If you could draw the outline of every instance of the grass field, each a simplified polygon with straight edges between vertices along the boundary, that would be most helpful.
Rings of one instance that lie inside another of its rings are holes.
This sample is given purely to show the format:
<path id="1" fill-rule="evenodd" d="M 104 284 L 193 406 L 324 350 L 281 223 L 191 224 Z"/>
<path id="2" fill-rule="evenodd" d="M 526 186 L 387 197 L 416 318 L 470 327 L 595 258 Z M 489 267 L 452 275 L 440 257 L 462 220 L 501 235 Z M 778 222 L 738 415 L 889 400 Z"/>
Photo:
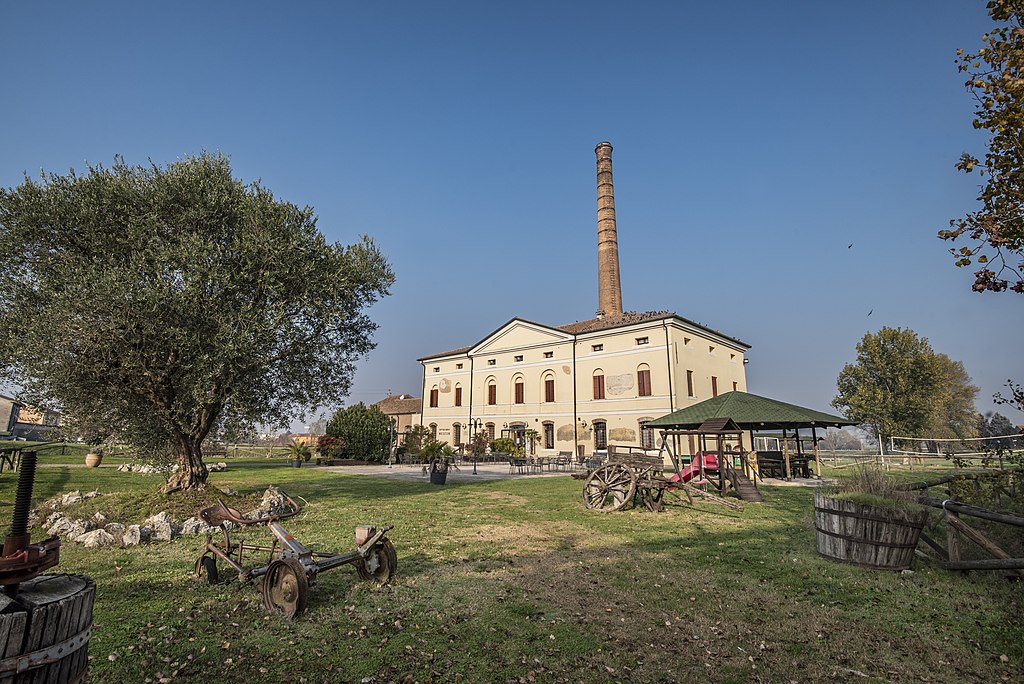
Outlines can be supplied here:
<path id="1" fill-rule="evenodd" d="M 65 542 L 59 571 L 93 576 L 97 583 L 90 682 L 198 681 L 253 682 L 466 681 L 470 682 L 871 681 L 988 682 L 1022 681 L 1024 654 L 1024 585 L 987 574 L 956 575 L 918 560 L 913 574 L 873 572 L 829 562 L 816 556 L 810 489 L 764 486 L 766 501 L 737 512 L 705 503 L 670 506 L 666 512 L 591 513 L 580 504 L 581 483 L 567 477 L 514 480 L 444 487 L 286 466 L 283 461 L 230 461 L 230 471 L 211 474 L 210 483 L 251 499 L 272 482 L 309 502 L 287 526 L 301 542 L 337 552 L 350 549 L 355 524 L 391 522 L 400 573 L 391 586 L 377 589 L 359 582 L 351 566 L 325 572 L 312 590 L 308 612 L 293 622 L 266 614 L 257 588 L 201 584 L 191 573 L 205 539 L 192 538 L 128 549 L 90 550 Z M 37 475 L 36 502 L 73 489 L 101 491 L 78 512 L 113 511 L 136 522 L 163 508 L 193 515 L 203 501 L 156 495 L 161 477 L 116 472 L 113 468 L 88 469 L 55 455 L 45 457 Z M 0 518 L 9 519 L 16 478 L 5 472 L 0 480 Z"/>

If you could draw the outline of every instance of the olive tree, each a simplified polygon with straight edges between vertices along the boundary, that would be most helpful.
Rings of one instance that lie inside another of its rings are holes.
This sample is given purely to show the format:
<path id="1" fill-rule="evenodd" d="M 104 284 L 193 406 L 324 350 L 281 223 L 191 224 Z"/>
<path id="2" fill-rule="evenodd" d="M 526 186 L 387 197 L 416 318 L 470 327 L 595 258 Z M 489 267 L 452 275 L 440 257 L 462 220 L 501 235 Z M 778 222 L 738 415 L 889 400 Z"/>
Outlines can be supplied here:
<path id="1" fill-rule="evenodd" d="M 61 409 L 79 431 L 94 441 L 113 435 L 146 450 L 172 452 L 181 468 L 165 486 L 167 490 L 203 487 L 208 475 L 202 456 L 202 442 L 215 428 L 287 424 L 307 407 L 339 402 L 348 392 L 357 359 L 371 350 L 374 327 L 365 309 L 387 292 L 394 278 L 386 259 L 368 237 L 350 246 L 328 243 L 317 229 L 313 210 L 281 201 L 258 182 L 246 184 L 234 178 L 227 156 L 206 153 L 165 165 L 132 166 L 117 158 L 111 168 L 89 166 L 85 174 L 45 175 L 0 192 L 0 378 L 17 384 L 28 401 Z"/>

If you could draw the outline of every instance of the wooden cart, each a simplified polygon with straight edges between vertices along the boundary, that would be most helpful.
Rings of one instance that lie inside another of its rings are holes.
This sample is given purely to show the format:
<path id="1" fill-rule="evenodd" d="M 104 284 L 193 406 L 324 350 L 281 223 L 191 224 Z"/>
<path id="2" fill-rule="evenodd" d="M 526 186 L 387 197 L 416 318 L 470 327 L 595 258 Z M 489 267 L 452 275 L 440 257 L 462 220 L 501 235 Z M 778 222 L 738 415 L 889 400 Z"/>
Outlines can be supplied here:
<path id="1" fill-rule="evenodd" d="M 742 510 L 742 506 L 738 504 L 694 487 L 681 481 L 680 477 L 666 478 L 664 471 L 664 462 L 661 456 L 650 456 L 640 453 L 611 453 L 606 463 L 585 473 L 573 474 L 574 479 L 584 479 L 583 502 L 588 509 L 604 512 L 612 512 L 622 510 L 632 505 L 643 506 L 652 511 L 664 511 L 663 499 L 667 490 L 679 490 L 692 505 L 694 495 L 737 510 Z"/>

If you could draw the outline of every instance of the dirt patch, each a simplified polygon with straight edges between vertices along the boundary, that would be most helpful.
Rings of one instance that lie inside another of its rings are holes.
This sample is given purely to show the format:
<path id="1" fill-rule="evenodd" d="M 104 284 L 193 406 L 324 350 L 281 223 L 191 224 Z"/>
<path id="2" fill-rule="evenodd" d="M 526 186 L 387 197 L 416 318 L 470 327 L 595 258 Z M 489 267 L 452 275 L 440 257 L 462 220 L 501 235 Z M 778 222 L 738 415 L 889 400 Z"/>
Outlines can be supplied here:
<path id="1" fill-rule="evenodd" d="M 523 506 L 527 504 L 528 498 L 523 496 L 502 492 L 486 492 L 478 498 L 489 501 L 501 502 L 503 504 L 510 504 L 519 506 Z"/>

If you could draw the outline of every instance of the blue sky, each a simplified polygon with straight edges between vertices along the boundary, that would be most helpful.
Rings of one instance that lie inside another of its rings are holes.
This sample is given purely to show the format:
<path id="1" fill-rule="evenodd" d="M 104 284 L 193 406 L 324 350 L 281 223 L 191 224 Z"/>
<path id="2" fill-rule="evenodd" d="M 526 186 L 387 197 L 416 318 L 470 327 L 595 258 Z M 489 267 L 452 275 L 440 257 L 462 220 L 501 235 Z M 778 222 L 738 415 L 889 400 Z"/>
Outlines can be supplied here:
<path id="1" fill-rule="evenodd" d="M 982 0 L 955 2 L 386 3 L 7 3 L 0 8 L 0 56 L 6 72 L 0 118 L 0 186 L 16 186 L 24 175 L 109 163 L 117 153 L 130 162 L 168 162 L 207 149 L 228 153 L 238 178 L 261 181 L 283 199 L 314 207 L 327 238 L 348 243 L 364 232 L 378 240 L 398 276 L 391 297 L 374 307 L 378 347 L 360 366 L 351 401 L 373 402 L 390 391 L 419 394 L 419 356 L 473 343 L 515 315 L 555 326 L 592 317 L 597 304 L 595 143 L 612 142 L 624 307 L 631 310 L 671 310 L 750 343 L 749 391 L 828 410 L 839 371 L 862 336 L 885 325 L 911 327 L 965 367 L 980 388 L 978 409 L 992 410 L 991 396 L 1011 377 L 1024 382 L 1019 348 L 1024 331 L 1020 295 L 973 295 L 970 272 L 955 268 L 935 232 L 976 205 L 978 180 L 953 170 L 962 151 L 984 152 L 984 140 L 970 125 L 972 106 L 953 61 L 956 47 L 974 48 L 989 25 Z"/>

